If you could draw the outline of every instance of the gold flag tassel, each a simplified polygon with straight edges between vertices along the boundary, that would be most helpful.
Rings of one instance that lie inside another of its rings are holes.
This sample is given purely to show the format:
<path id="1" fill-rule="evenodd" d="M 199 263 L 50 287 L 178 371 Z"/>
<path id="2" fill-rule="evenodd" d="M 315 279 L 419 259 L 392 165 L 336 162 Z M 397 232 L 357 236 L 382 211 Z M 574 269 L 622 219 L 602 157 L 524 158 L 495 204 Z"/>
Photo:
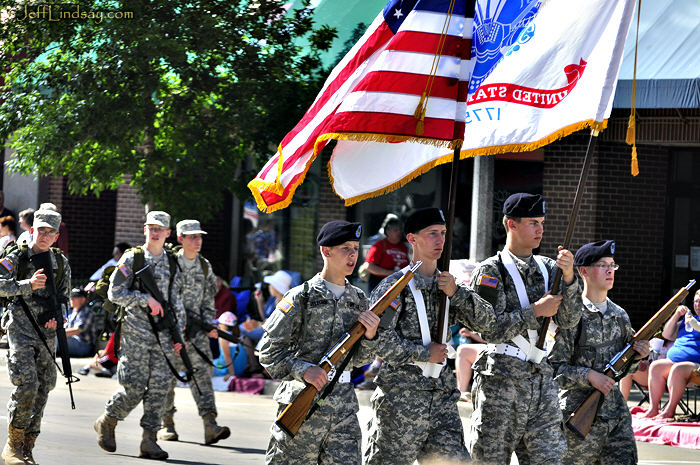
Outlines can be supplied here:
<path id="1" fill-rule="evenodd" d="M 633 177 L 639 175 L 638 159 L 636 145 L 636 83 L 637 62 L 638 52 L 638 40 L 639 26 L 641 14 L 641 0 L 638 0 L 638 10 L 636 32 L 634 61 L 632 90 L 631 107 L 631 111 L 628 124 L 628 128 L 626 136 L 626 143 L 632 146 L 631 173 Z"/>
<path id="2" fill-rule="evenodd" d="M 422 136 L 424 132 L 425 119 L 428 101 L 437 72 L 441 55 L 445 44 L 448 31 L 455 4 L 455 0 L 450 0 L 450 3 L 439 41 L 438 46 L 434 55 L 432 64 L 424 90 L 414 113 L 414 117 L 418 120 L 416 126 L 416 136 Z"/>

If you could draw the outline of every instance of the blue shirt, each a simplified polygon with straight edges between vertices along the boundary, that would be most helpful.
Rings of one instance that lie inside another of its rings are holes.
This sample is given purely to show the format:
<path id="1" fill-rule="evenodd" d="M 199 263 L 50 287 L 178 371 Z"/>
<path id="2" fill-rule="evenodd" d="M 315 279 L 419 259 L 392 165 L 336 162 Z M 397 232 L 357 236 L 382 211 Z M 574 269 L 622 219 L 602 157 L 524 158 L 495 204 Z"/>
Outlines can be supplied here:
<path id="1" fill-rule="evenodd" d="M 684 322 L 681 321 L 677 337 L 673 345 L 669 350 L 666 357 L 674 363 L 688 361 L 696 363 L 700 363 L 700 332 L 694 330 L 690 332 L 686 331 Z M 694 318 L 698 319 L 695 315 Z"/>
<path id="2" fill-rule="evenodd" d="M 75 336 L 83 342 L 92 345 L 95 341 L 95 335 L 93 334 L 92 323 L 93 314 L 89 308 L 84 306 L 76 311 L 73 308 L 64 325 L 65 328 L 79 328 L 83 331 Z"/>

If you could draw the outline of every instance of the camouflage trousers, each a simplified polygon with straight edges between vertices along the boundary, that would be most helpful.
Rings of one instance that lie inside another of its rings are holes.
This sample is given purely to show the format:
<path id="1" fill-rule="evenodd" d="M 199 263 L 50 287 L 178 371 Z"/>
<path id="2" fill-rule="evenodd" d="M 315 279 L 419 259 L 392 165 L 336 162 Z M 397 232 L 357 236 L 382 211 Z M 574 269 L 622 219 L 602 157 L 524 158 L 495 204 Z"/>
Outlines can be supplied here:
<path id="1" fill-rule="evenodd" d="M 194 368 L 194 377 L 197 382 L 189 381 L 189 387 L 198 409 L 199 417 L 209 413 L 217 413 L 212 380 L 212 366 L 199 355 L 193 345 L 194 343 L 197 348 L 211 359 L 211 352 L 209 344 L 209 338 L 202 333 L 198 333 L 193 340 L 187 341 L 187 352 Z M 175 387 L 177 383 L 177 379 L 173 376 L 167 393 L 165 405 L 164 416 L 170 416 L 174 414 L 176 410 L 174 402 L 175 396 Z M 173 350 L 170 359 L 178 371 L 184 372 L 185 368 L 181 358 Z"/>
<path id="2" fill-rule="evenodd" d="M 265 464 L 304 465 L 318 464 L 323 465 L 361 465 L 361 431 L 357 417 L 359 406 L 351 383 L 338 383 L 333 391 L 311 417 L 304 422 L 293 439 L 285 433 L 274 423 L 271 429 L 271 436 L 265 459 Z M 280 404 L 278 411 L 278 417 L 288 405 Z"/>
<path id="3" fill-rule="evenodd" d="M 562 430 L 562 415 L 558 405 L 558 388 L 552 377 L 534 373 L 528 378 L 520 379 L 512 379 L 495 376 L 486 376 L 476 373 L 473 384 L 472 397 L 474 408 L 468 442 L 470 452 L 474 461 L 480 464 L 510 465 L 512 453 L 516 452 L 520 464 L 541 465 L 561 465 L 561 460 L 566 452 L 566 443 Z"/>
<path id="4" fill-rule="evenodd" d="M 159 431 L 167 392 L 172 376 L 162 352 L 155 341 L 150 342 L 124 324 L 117 372 L 121 389 L 115 392 L 107 402 L 105 408 L 106 413 L 111 417 L 122 420 L 141 402 L 143 402 L 143 414 L 140 420 L 140 424 L 143 429 L 150 431 Z M 161 341 L 164 347 L 170 346 L 169 338 L 161 334 Z"/>
<path id="5" fill-rule="evenodd" d="M 9 351 L 8 356 L 8 372 L 11 383 L 15 386 L 11 393 L 8 403 L 8 423 L 17 428 L 25 429 L 26 433 L 38 435 L 45 406 L 47 402 L 49 393 L 56 386 L 57 372 L 53 358 L 48 352 L 42 341 L 38 339 L 30 339 L 22 335 L 18 335 L 8 332 Z M 55 338 L 49 338 L 47 342 L 52 351 L 55 352 Z"/>
<path id="6" fill-rule="evenodd" d="M 459 391 L 455 389 L 451 394 L 441 390 L 420 390 L 408 391 L 402 388 L 385 388 L 379 387 L 372 396 L 371 403 L 375 415 L 369 424 L 369 443 L 364 455 L 365 464 L 370 465 L 393 464 L 391 465 L 412 464 L 416 459 L 421 464 L 459 464 L 469 462 L 469 456 L 465 444 L 463 427 L 457 406 Z"/>
<path id="7" fill-rule="evenodd" d="M 633 465 L 637 463 L 637 449 L 631 422 L 631 415 L 627 413 L 619 418 L 609 419 L 596 418 L 589 433 L 585 439 L 580 438 L 565 427 L 565 436 L 568 447 L 568 451 L 562 461 L 564 465 Z"/>

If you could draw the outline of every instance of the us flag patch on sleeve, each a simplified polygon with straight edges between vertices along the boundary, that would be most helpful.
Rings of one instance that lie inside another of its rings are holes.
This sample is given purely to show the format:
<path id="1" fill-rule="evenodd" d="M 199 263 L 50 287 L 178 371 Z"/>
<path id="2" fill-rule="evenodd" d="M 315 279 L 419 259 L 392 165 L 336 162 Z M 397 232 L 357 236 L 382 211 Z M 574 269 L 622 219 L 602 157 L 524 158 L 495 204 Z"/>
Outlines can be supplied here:
<path id="1" fill-rule="evenodd" d="M 287 314 L 289 311 L 293 306 L 293 304 L 283 299 L 278 303 L 276 308 L 282 311 L 283 313 Z"/>
<path id="2" fill-rule="evenodd" d="M 128 268 L 127 268 L 125 264 L 120 264 L 122 265 L 119 265 L 118 269 L 122 274 L 125 278 L 128 278 L 130 276 L 130 272 Z"/>
<path id="3" fill-rule="evenodd" d="M 479 285 L 495 288 L 497 288 L 498 283 L 498 279 L 486 275 L 482 275 L 480 278 Z"/>
<path id="4" fill-rule="evenodd" d="M 395 311 L 398 308 L 399 304 L 399 303 L 398 299 L 394 299 L 390 304 L 390 308 L 391 306 Z"/>
<path id="5" fill-rule="evenodd" d="M 4 259 L 0 260 L 0 264 L 8 271 L 12 271 L 14 268 L 14 266 L 12 262 L 7 258 L 2 258 Z"/>

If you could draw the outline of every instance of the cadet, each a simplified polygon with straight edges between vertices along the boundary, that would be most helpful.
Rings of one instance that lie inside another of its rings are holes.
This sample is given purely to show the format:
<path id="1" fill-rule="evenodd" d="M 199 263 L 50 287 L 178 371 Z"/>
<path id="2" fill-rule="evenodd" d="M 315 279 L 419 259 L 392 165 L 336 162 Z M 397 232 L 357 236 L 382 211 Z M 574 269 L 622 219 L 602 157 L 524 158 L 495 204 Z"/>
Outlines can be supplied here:
<path id="1" fill-rule="evenodd" d="M 450 298 L 449 315 L 475 331 L 493 321 L 494 315 L 490 305 L 462 284 L 456 284 L 454 277 L 447 272 L 437 270 L 437 262 L 442 253 L 446 234 L 445 219 L 441 210 L 433 207 L 414 211 L 405 222 L 406 238 L 413 248 L 412 266 L 421 259 L 423 263 L 400 296 L 397 310 L 387 309 L 383 316 L 379 331 L 376 354 L 385 361 L 375 380 L 378 387 L 371 399 L 374 415 L 369 428 L 369 444 L 365 452 L 365 462 L 370 465 L 391 464 L 412 464 L 416 459 L 421 463 L 463 463 L 469 460 L 464 438 L 464 432 L 457 405 L 460 394 L 451 370 L 443 366 L 447 351 L 447 345 L 431 342 L 431 334 L 436 333 L 439 302 L 442 292 Z M 376 302 L 404 273 L 405 269 L 386 277 L 372 292 L 370 302 Z"/>
<path id="2" fill-rule="evenodd" d="M 573 254 L 559 246 L 557 261 L 532 253 L 540 245 L 545 217 L 545 203 L 542 196 L 520 193 L 512 195 L 505 201 L 503 209 L 503 222 L 507 235 L 506 244 L 503 251 L 479 264 L 472 274 L 471 286 L 493 306 L 499 324 L 481 332 L 481 337 L 489 344 L 473 365 L 474 377 L 472 393 L 474 408 L 468 442 L 472 458 L 479 463 L 509 464 L 514 449 L 521 463 L 539 464 L 558 465 L 566 449 L 557 397 L 558 391 L 551 366 L 546 359 L 546 352 L 535 347 L 542 317 L 553 316 L 554 323 L 564 329 L 573 327 L 578 323 L 581 312 L 580 292 L 573 268 Z M 562 271 L 561 295 L 551 295 L 549 291 L 558 266 Z"/>
<path id="3" fill-rule="evenodd" d="M 273 398 L 280 404 L 280 414 L 308 383 L 320 391 L 329 380 L 325 371 L 316 365 L 341 337 L 359 320 L 367 329 L 359 351 L 354 359 L 355 365 L 363 365 L 373 359 L 371 348 L 380 318 L 368 309 L 367 299 L 361 290 L 349 284 L 345 277 L 353 273 L 358 257 L 361 224 L 333 220 L 322 227 L 317 237 L 324 263 L 322 271 L 311 279 L 287 292 L 263 327 L 266 332 L 261 340 L 260 362 L 274 378 L 283 379 Z M 335 374 L 340 377 L 334 389 L 314 415 L 305 421 L 293 439 L 274 424 L 271 430 L 272 434 L 266 455 L 266 464 L 361 464 L 361 432 L 357 417 L 359 407 L 350 378 L 350 371 Z"/>
<path id="4" fill-rule="evenodd" d="M 124 317 L 121 327 L 121 348 L 117 373 L 121 389 L 113 393 L 106 404 L 104 413 L 94 423 L 100 447 L 109 452 L 117 450 L 114 432 L 117 422 L 123 419 L 143 400 L 143 415 L 140 421 L 143 432 L 139 453 L 140 457 L 164 460 L 169 455 L 156 444 L 156 435 L 160 427 L 165 405 L 165 400 L 172 376 L 167 365 L 163 344 L 171 344 L 168 331 L 155 331 L 153 323 L 157 317 L 162 317 L 164 309 L 158 301 L 150 295 L 135 287 L 134 273 L 148 264 L 163 296 L 170 299 L 171 308 L 175 309 L 179 330 L 183 330 L 186 319 L 184 308 L 179 298 L 181 279 L 177 273 L 177 263 L 164 248 L 164 242 L 170 234 L 170 215 L 161 211 L 152 211 L 147 214 L 144 230 L 146 245 L 130 249 L 123 254 L 110 278 L 108 297 L 115 304 L 123 307 Z M 178 343 L 174 348 L 178 353 L 181 348 Z"/>
<path id="5" fill-rule="evenodd" d="M 188 343 L 186 349 L 193 364 L 196 383 L 189 381 L 190 389 L 204 423 L 205 444 L 213 444 L 230 436 L 230 428 L 218 426 L 216 422 L 217 413 L 212 382 L 211 350 L 208 337 L 217 338 L 216 328 L 207 333 L 196 323 L 201 322 L 212 325 L 216 311 L 214 307 L 214 295 L 216 291 L 216 279 L 209 261 L 200 254 L 203 239 L 202 235 L 207 233 L 202 230 L 198 220 L 184 220 L 177 223 L 176 229 L 179 243 L 183 246 L 177 255 L 179 271 L 182 275 L 182 285 L 180 297 L 187 313 L 187 323 L 186 336 Z M 163 429 L 157 434 L 160 440 L 177 441 L 179 436 L 175 430 L 173 417 L 176 410 L 174 401 L 177 378 L 173 377 L 168 391 L 163 419 Z M 178 356 L 175 365 L 181 372 L 186 369 Z"/>
<path id="6" fill-rule="evenodd" d="M 631 423 L 631 416 L 626 402 L 614 380 L 603 374 L 606 364 L 623 349 L 634 333 L 627 313 L 606 296 L 614 284 L 615 272 L 619 267 L 614 261 L 615 245 L 614 241 L 599 241 L 584 245 L 576 252 L 574 263 L 585 283 L 582 298 L 583 310 L 580 322 L 576 327 L 559 332 L 549 359 L 555 370 L 555 378 L 559 385 L 559 398 L 565 420 L 595 387 L 605 395 L 590 432 L 583 440 L 566 427 L 565 431 L 568 451 L 562 460 L 564 464 L 578 465 L 599 464 L 631 465 L 637 463 L 637 449 Z M 639 354 L 636 359 L 645 358 L 649 353 L 649 341 L 636 341 L 633 346 Z M 628 370 L 631 374 L 636 370 L 639 362 L 634 362 Z"/>
<path id="7" fill-rule="evenodd" d="M 57 238 L 62 215 L 54 211 L 39 210 L 34 213 L 34 222 L 30 228 L 31 242 L 9 251 L 8 255 L 0 261 L 0 296 L 11 299 L 2 318 L 2 326 L 7 332 L 9 345 L 8 364 L 8 374 L 14 387 L 8 403 L 8 438 L 2 453 L 6 465 L 34 464 L 32 450 L 40 431 L 41 421 L 49 393 L 55 386 L 57 374 L 55 366 L 56 320 L 52 318 L 42 325 L 37 322 L 47 320 L 45 313 L 50 290 L 46 289 L 47 273 L 53 273 L 58 300 L 65 301 L 69 299 L 71 274 L 67 258 L 59 250 L 51 247 Z M 31 256 L 51 250 L 52 270 L 36 269 L 30 260 Z"/>

